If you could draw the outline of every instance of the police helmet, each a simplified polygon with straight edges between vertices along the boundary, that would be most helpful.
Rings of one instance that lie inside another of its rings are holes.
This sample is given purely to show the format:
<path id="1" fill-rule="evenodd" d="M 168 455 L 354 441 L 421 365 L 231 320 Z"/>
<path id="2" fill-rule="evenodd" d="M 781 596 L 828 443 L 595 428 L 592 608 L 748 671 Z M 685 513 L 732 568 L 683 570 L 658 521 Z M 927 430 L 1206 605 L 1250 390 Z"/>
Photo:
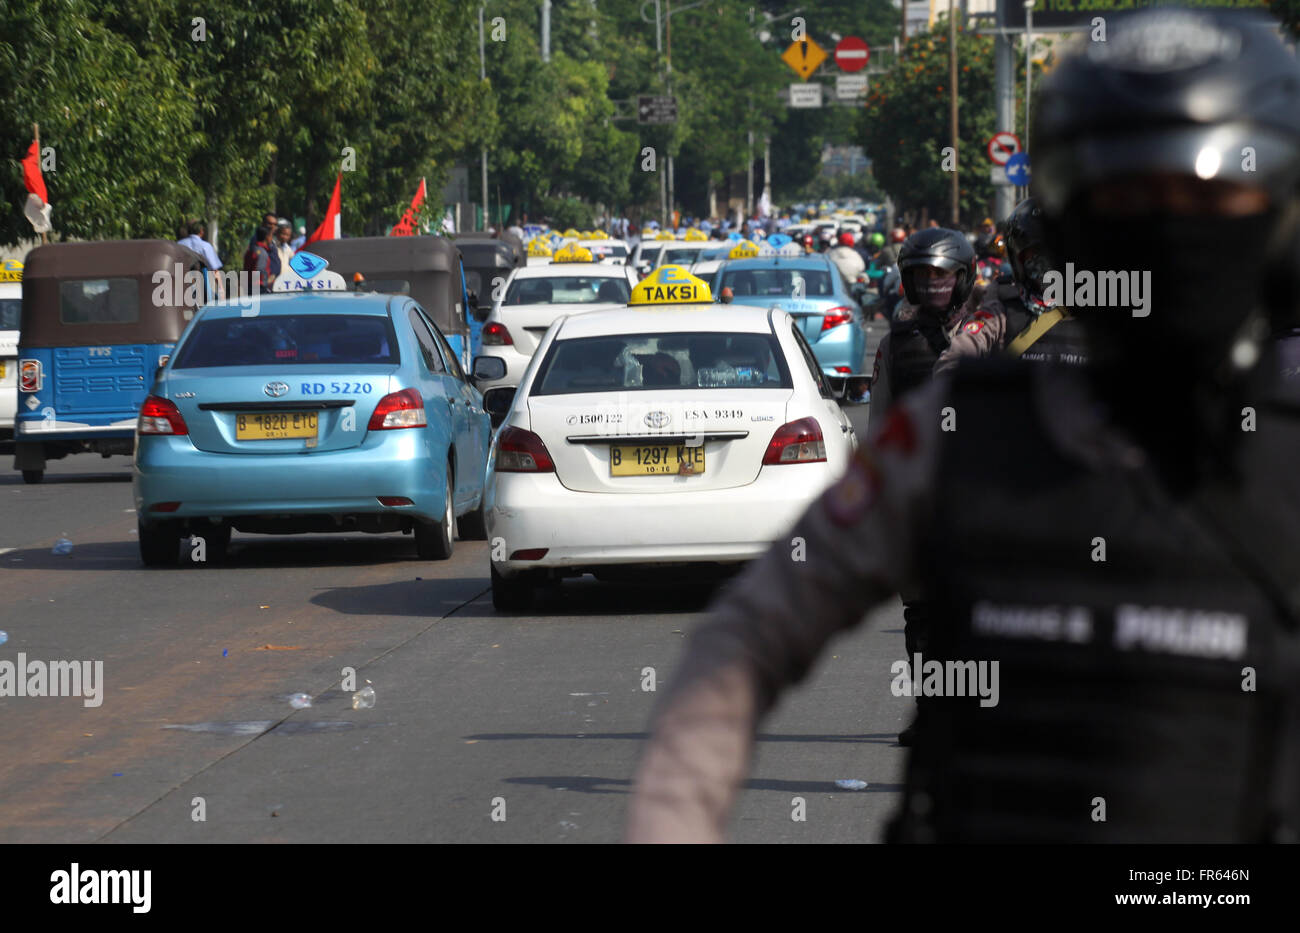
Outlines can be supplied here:
<path id="1" fill-rule="evenodd" d="M 919 290 L 916 286 L 914 270 L 924 266 L 933 266 L 945 271 L 956 271 L 957 281 L 948 306 L 949 310 L 960 306 L 968 299 L 976 278 L 976 255 L 973 247 L 962 232 L 939 227 L 919 230 L 905 240 L 899 254 L 898 263 L 906 298 L 913 305 L 921 305 Z"/>

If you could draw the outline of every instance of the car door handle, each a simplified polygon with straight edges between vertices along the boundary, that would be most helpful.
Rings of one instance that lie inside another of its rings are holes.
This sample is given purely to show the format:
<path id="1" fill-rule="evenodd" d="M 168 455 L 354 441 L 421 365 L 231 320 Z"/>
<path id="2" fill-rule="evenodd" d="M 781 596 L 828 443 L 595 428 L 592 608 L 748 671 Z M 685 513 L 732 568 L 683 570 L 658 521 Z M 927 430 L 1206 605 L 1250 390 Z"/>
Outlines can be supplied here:
<path id="1" fill-rule="evenodd" d="M 842 424 L 841 427 L 842 432 L 847 433 L 851 431 L 851 426 L 846 424 Z"/>

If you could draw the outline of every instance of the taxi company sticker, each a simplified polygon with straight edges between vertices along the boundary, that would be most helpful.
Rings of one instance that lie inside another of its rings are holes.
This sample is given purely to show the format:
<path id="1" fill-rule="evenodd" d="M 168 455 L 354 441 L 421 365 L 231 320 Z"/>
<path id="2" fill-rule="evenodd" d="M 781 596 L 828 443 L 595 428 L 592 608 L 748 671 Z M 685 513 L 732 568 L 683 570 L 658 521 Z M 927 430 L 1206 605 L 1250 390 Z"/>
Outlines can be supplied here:
<path id="1" fill-rule="evenodd" d="M 660 267 L 633 289 L 628 306 L 691 303 L 712 303 L 712 296 L 708 286 L 703 280 L 691 275 L 682 266 L 666 265 Z"/>
<path id="2" fill-rule="evenodd" d="M 824 499 L 825 509 L 832 523 L 842 527 L 856 524 L 866 514 L 874 500 L 879 478 L 875 468 L 864 451 L 860 451 L 852 459 L 844 476 L 826 492 Z"/>

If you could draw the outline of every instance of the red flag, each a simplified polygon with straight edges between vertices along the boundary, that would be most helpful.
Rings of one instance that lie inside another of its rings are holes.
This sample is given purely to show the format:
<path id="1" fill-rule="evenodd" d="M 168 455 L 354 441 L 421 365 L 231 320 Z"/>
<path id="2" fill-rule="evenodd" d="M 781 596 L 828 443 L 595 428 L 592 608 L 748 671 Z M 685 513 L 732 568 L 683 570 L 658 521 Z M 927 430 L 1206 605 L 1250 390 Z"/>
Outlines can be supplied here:
<path id="1" fill-rule="evenodd" d="M 417 215 L 427 195 L 425 179 L 422 178 L 420 185 L 410 205 L 399 222 L 389 232 L 389 236 L 412 236 L 418 233 Z"/>
<path id="2" fill-rule="evenodd" d="M 341 216 L 340 212 L 341 182 L 342 171 L 340 171 L 337 178 L 335 187 L 323 220 L 313 234 L 305 241 L 304 246 L 319 240 L 341 238 Z"/>
<path id="3" fill-rule="evenodd" d="M 41 173 L 39 157 L 40 157 L 38 143 L 35 139 L 29 148 L 27 156 L 22 161 L 23 180 L 27 191 L 38 196 L 43 204 L 48 202 L 47 190 Z"/>

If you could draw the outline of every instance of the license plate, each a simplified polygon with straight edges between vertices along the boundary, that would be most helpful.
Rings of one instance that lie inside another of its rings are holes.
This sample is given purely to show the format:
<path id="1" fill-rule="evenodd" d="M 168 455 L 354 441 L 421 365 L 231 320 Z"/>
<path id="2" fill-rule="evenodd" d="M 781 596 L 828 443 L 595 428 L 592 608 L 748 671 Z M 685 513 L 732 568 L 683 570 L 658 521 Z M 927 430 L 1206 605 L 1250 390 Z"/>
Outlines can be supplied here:
<path id="1" fill-rule="evenodd" d="M 668 445 L 630 446 L 618 445 L 610 447 L 610 466 L 611 476 L 674 475 L 691 475 L 703 473 L 705 469 L 705 446 L 691 447 L 680 445 Z"/>
<path id="2" fill-rule="evenodd" d="M 0 379 L 4 379 L 7 373 L 6 364 L 5 361 L 0 360 Z"/>
<path id="3" fill-rule="evenodd" d="M 259 440 L 305 438 L 316 438 L 317 432 L 318 414 L 310 412 L 268 412 L 264 413 L 240 413 L 236 415 L 236 440 Z"/>

